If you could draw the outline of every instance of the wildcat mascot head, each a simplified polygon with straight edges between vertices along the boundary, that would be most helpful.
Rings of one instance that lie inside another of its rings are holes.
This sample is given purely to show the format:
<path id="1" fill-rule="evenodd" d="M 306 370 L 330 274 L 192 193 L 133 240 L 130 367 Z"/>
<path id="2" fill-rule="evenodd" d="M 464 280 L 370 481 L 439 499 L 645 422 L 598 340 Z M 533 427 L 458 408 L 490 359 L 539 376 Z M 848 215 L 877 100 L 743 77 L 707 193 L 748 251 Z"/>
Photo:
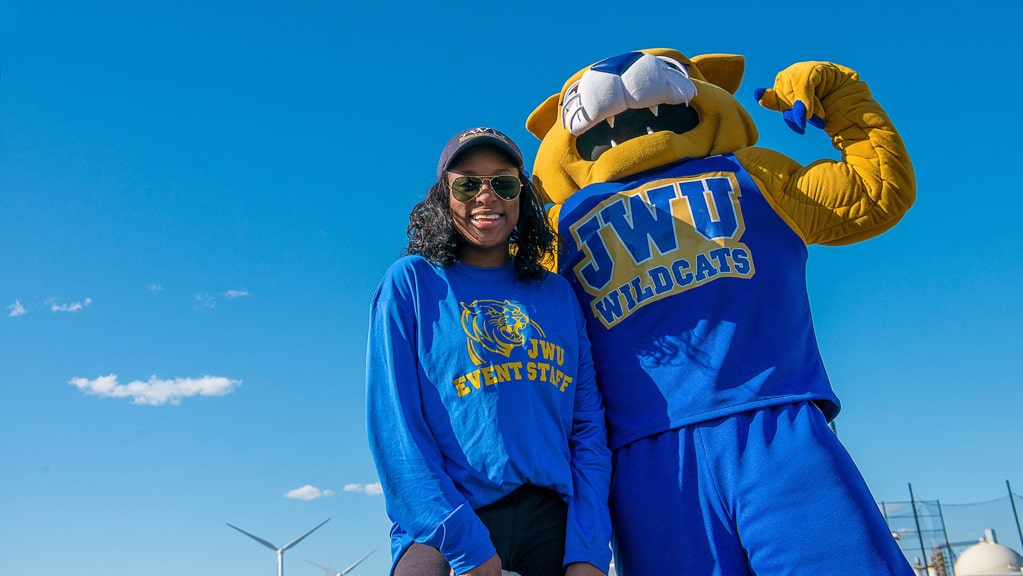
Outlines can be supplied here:
<path id="1" fill-rule="evenodd" d="M 535 110 L 527 121 L 527 129 L 541 140 L 534 173 L 551 200 L 559 205 L 575 191 L 589 183 L 610 181 L 683 158 L 707 156 L 734 151 L 757 142 L 757 131 L 750 116 L 733 96 L 741 81 L 744 69 L 744 57 L 731 55 L 705 55 L 689 59 L 678 51 L 669 49 L 651 49 L 628 53 L 604 60 L 577 72 L 565 84 L 561 93 L 553 95 Z"/>
<path id="2" fill-rule="evenodd" d="M 774 151 L 753 147 L 759 135 L 751 117 L 734 96 L 743 78 L 745 59 L 738 55 L 712 54 L 689 58 L 677 50 L 660 48 L 630 52 L 602 60 L 573 74 L 560 92 L 549 97 L 527 119 L 526 128 L 541 140 L 533 171 L 534 182 L 553 204 L 550 214 L 555 223 L 562 204 L 576 192 L 590 184 L 615 181 L 664 165 L 687 159 L 734 153 L 778 211 L 808 243 L 843 244 L 873 236 L 892 226 L 912 204 L 916 192 L 913 171 L 901 138 L 856 72 L 843 66 L 826 62 L 798 62 L 777 75 L 773 89 L 758 89 L 755 96 L 763 107 L 783 113 L 785 122 L 798 133 L 803 133 L 807 122 L 826 131 L 843 157 L 839 162 L 824 160 L 805 167 Z M 807 211 L 807 200 L 817 207 Z"/>

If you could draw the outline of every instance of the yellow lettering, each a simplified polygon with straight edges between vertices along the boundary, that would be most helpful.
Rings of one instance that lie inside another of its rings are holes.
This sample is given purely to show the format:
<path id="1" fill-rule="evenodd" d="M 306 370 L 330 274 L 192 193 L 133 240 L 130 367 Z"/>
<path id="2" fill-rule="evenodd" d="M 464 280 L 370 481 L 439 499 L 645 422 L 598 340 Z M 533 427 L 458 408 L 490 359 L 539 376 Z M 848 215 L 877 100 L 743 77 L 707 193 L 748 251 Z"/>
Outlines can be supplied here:
<path id="1" fill-rule="evenodd" d="M 555 345 L 547 341 L 541 341 L 542 346 L 543 356 L 545 360 L 552 360 L 554 355 Z"/>
<path id="2" fill-rule="evenodd" d="M 509 363 L 505 363 L 495 367 L 496 372 L 496 376 L 499 382 L 505 382 L 510 380 L 510 376 Z"/>
<path id="3" fill-rule="evenodd" d="M 520 371 L 522 367 L 522 362 L 514 362 L 512 363 L 506 363 L 505 366 L 506 366 L 515 372 L 515 379 L 521 380 L 522 378 Z"/>
<path id="4" fill-rule="evenodd" d="M 538 363 L 537 366 L 539 370 L 540 374 L 539 380 L 544 382 L 549 380 L 548 374 L 550 373 L 551 367 L 549 364 L 543 363 Z"/>
<path id="5" fill-rule="evenodd" d="M 466 378 L 467 377 L 463 376 L 458 378 L 453 381 L 453 385 L 455 386 L 457 393 L 459 397 L 465 396 L 471 392 L 471 389 L 465 385 Z"/>
<path id="6" fill-rule="evenodd" d="M 532 346 L 529 352 L 530 358 L 537 358 L 538 354 L 542 354 L 543 359 L 550 361 L 555 359 L 558 365 L 564 365 L 564 349 L 556 344 L 545 340 L 531 339 Z"/>
<path id="7" fill-rule="evenodd" d="M 538 348 L 537 339 L 531 339 L 531 345 L 527 353 L 530 358 L 533 359 L 537 358 L 538 354 Z"/>
<path id="8" fill-rule="evenodd" d="M 517 380 L 523 380 L 523 372 L 529 381 L 549 382 L 563 393 L 571 383 L 573 379 L 558 368 L 548 363 L 540 362 L 527 362 L 523 371 L 523 362 L 508 362 L 499 365 L 482 367 L 455 379 L 452 382 L 458 396 L 463 397 L 482 387 Z M 546 346 L 537 347 L 538 352 L 545 350 Z"/>
<path id="9" fill-rule="evenodd" d="M 573 380 L 573 378 L 569 376 L 565 375 L 564 376 L 560 390 L 562 392 L 564 392 L 569 385 L 570 385 Z"/>

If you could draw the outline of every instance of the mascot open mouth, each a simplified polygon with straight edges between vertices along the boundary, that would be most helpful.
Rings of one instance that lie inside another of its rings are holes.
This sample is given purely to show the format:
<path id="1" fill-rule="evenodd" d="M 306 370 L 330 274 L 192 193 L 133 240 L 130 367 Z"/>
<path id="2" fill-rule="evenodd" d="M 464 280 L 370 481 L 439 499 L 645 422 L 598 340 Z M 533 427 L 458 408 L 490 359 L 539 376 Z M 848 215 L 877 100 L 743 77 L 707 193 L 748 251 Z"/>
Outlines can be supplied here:
<path id="1" fill-rule="evenodd" d="M 682 134 L 696 127 L 699 122 L 699 116 L 695 110 L 684 104 L 662 105 L 656 107 L 656 114 L 649 108 L 627 110 L 613 117 L 613 121 L 602 121 L 576 138 L 576 149 L 581 157 L 590 161 L 595 161 L 606 151 L 631 139 L 661 131 L 671 131 L 677 134 Z"/>

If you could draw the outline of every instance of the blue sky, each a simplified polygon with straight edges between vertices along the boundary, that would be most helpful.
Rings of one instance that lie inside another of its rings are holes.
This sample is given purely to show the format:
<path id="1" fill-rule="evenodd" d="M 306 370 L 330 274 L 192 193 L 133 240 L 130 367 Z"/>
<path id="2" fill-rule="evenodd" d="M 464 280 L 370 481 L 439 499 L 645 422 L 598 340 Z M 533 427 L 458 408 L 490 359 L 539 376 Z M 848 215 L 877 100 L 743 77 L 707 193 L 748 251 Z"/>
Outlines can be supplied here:
<path id="1" fill-rule="evenodd" d="M 882 237 L 844 248 L 812 247 L 808 282 L 822 353 L 844 407 L 837 428 L 878 500 L 906 500 L 911 482 L 918 497 L 957 504 L 1005 497 L 1005 480 L 1023 493 L 1020 435 L 1021 260 L 1016 231 L 1023 200 L 1010 177 L 1018 169 L 1019 2 L 979 0 L 954 13 L 925 2 L 824 4 L 549 2 L 343 5 L 339 2 L 0 1 L 0 536 L 6 573 L 28 576 L 70 569 L 83 576 L 145 574 L 246 575 L 275 573 L 274 554 L 224 525 L 226 521 L 281 546 L 329 517 L 331 521 L 285 555 L 289 575 L 322 573 L 302 559 L 340 568 L 377 549 L 353 574 L 385 574 L 388 524 L 365 437 L 363 376 L 368 302 L 380 276 L 404 246 L 408 211 L 433 181 L 438 152 L 451 133 L 486 123 L 508 132 L 531 158 L 538 143 L 524 128 L 526 116 L 579 67 L 636 48 L 666 46 L 691 55 L 714 52 L 743 54 L 748 68 L 738 96 L 759 126 L 762 144 L 805 162 L 835 155 L 825 135 L 790 133 L 778 115 L 758 108 L 751 94 L 793 61 L 830 60 L 858 70 L 905 137 L 918 174 L 918 202 L 901 224 Z M 961 528 L 978 535 L 986 525 Z"/>

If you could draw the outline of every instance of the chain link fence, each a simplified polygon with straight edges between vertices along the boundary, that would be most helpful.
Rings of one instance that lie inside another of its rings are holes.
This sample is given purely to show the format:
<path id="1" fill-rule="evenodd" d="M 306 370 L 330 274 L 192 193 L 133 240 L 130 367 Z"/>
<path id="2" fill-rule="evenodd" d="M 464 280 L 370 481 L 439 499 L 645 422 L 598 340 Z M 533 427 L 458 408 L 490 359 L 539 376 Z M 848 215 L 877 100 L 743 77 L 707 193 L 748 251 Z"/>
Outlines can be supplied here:
<path id="1" fill-rule="evenodd" d="M 878 505 L 905 556 L 922 576 L 957 576 L 954 571 L 955 562 L 963 551 L 981 541 L 996 542 L 1019 552 L 1023 549 L 1023 536 L 1020 529 L 1019 510 L 1023 509 L 1023 497 L 1012 492 L 1010 485 L 1006 481 L 1007 495 L 1001 498 L 983 502 L 959 504 L 944 503 L 938 500 L 915 500 L 910 486 L 910 500 L 901 502 L 879 502 Z"/>

